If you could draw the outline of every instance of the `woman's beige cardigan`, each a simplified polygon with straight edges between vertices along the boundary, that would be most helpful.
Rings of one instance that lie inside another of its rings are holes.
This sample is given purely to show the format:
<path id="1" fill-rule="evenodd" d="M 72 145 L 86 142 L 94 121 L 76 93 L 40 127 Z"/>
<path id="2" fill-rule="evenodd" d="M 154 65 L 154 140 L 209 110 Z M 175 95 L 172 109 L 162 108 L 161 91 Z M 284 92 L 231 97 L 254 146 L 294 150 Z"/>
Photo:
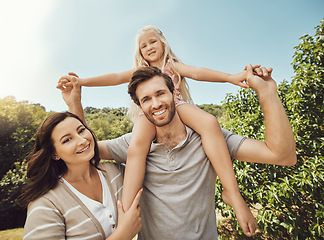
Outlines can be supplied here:
<path id="1" fill-rule="evenodd" d="M 97 220 L 84 204 L 80 200 L 69 188 L 62 180 L 60 180 L 58 186 L 51 190 L 47 193 L 29 204 L 27 213 L 27 217 L 24 229 L 24 239 L 35 239 L 47 240 L 51 239 L 55 240 L 62 239 L 105 239 L 105 233 L 100 224 Z M 103 162 L 105 163 L 100 163 L 99 168 L 103 170 L 104 175 L 109 187 L 114 204 L 115 212 L 115 216 L 118 216 L 117 211 L 117 200 L 121 199 L 123 179 L 122 173 L 123 167 L 111 162 Z"/>

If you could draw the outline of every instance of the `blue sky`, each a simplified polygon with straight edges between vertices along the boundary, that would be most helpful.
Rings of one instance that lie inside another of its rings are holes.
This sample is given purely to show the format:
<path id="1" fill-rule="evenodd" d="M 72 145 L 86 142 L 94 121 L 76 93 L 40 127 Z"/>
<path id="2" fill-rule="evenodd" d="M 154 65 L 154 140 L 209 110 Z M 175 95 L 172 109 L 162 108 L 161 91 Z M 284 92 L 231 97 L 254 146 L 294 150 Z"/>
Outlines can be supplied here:
<path id="1" fill-rule="evenodd" d="M 273 77 L 279 83 L 285 80 L 290 81 L 294 74 L 291 64 L 295 46 L 299 44 L 299 38 L 305 34 L 314 34 L 314 29 L 324 17 L 324 0 L 292 0 L 252 1 L 229 0 L 225 1 L 215 0 L 166 0 L 162 1 L 152 0 L 30 0 L 11 0 L 9 1 L 0 1 L 0 27 L 1 31 L 0 46 L 0 99 L 11 94 L 19 101 L 26 100 L 32 103 L 39 103 L 45 107 L 47 111 L 65 111 L 66 107 L 59 92 L 55 87 L 60 76 L 72 70 L 83 77 L 93 76 L 130 69 L 133 65 L 133 56 L 136 32 L 146 25 L 154 25 L 162 30 L 175 54 L 186 64 L 205 67 L 229 73 L 236 73 L 242 71 L 245 65 L 249 63 L 274 67 Z M 129 106 L 129 98 L 126 84 L 120 86 L 95 88 L 83 88 L 83 106 L 118 108 Z M 220 104 L 228 93 L 235 93 L 240 89 L 227 83 L 205 83 L 188 80 L 193 99 L 196 104 Z"/>

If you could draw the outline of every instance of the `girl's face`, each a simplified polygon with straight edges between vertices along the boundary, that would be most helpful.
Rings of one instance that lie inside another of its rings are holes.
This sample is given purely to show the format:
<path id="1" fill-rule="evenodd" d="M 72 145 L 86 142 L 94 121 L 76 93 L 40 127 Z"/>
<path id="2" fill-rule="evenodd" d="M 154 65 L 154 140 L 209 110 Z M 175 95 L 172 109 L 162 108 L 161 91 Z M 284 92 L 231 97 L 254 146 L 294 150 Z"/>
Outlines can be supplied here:
<path id="1" fill-rule="evenodd" d="M 140 35 L 139 40 L 139 45 L 140 51 L 143 57 L 150 65 L 151 66 L 157 66 L 160 62 L 164 53 L 164 46 L 160 39 L 157 36 L 153 31 L 146 31 Z"/>
<path id="2" fill-rule="evenodd" d="M 54 159 L 58 159 L 61 158 L 67 165 L 83 163 L 88 162 L 92 159 L 95 153 L 94 150 L 94 140 L 92 135 L 90 131 L 77 119 L 72 117 L 68 117 L 58 124 L 53 130 L 52 135 L 52 139 L 54 143 L 55 152 Z"/>

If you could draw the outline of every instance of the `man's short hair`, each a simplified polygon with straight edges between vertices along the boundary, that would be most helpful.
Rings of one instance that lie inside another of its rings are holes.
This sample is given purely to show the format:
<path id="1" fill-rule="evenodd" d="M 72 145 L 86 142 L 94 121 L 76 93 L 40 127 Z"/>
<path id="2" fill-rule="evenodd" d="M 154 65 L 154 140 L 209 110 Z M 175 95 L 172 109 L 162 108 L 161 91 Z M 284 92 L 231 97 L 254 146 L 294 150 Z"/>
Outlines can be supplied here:
<path id="1" fill-rule="evenodd" d="M 162 72 L 159 68 L 151 66 L 147 66 L 149 67 L 142 67 L 137 69 L 133 74 L 130 82 L 128 86 L 128 92 L 130 95 L 135 104 L 140 105 L 139 99 L 136 95 L 136 90 L 139 85 L 144 82 L 151 79 L 156 76 L 162 76 L 166 85 L 169 89 L 172 94 L 174 90 L 174 86 L 171 78 L 166 74 Z"/>

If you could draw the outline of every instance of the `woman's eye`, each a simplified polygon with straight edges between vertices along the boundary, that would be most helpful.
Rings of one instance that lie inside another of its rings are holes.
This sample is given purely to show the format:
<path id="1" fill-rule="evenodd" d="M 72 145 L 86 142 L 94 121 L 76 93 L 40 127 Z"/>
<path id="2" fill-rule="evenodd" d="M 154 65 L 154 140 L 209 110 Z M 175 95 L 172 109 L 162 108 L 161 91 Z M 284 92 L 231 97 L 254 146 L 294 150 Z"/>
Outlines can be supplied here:
<path id="1" fill-rule="evenodd" d="M 68 138 L 64 139 L 62 143 L 64 144 L 65 143 L 69 142 L 71 139 L 72 138 Z"/>
<path id="2" fill-rule="evenodd" d="M 79 134 L 85 131 L 85 128 L 81 128 L 79 131 Z"/>

